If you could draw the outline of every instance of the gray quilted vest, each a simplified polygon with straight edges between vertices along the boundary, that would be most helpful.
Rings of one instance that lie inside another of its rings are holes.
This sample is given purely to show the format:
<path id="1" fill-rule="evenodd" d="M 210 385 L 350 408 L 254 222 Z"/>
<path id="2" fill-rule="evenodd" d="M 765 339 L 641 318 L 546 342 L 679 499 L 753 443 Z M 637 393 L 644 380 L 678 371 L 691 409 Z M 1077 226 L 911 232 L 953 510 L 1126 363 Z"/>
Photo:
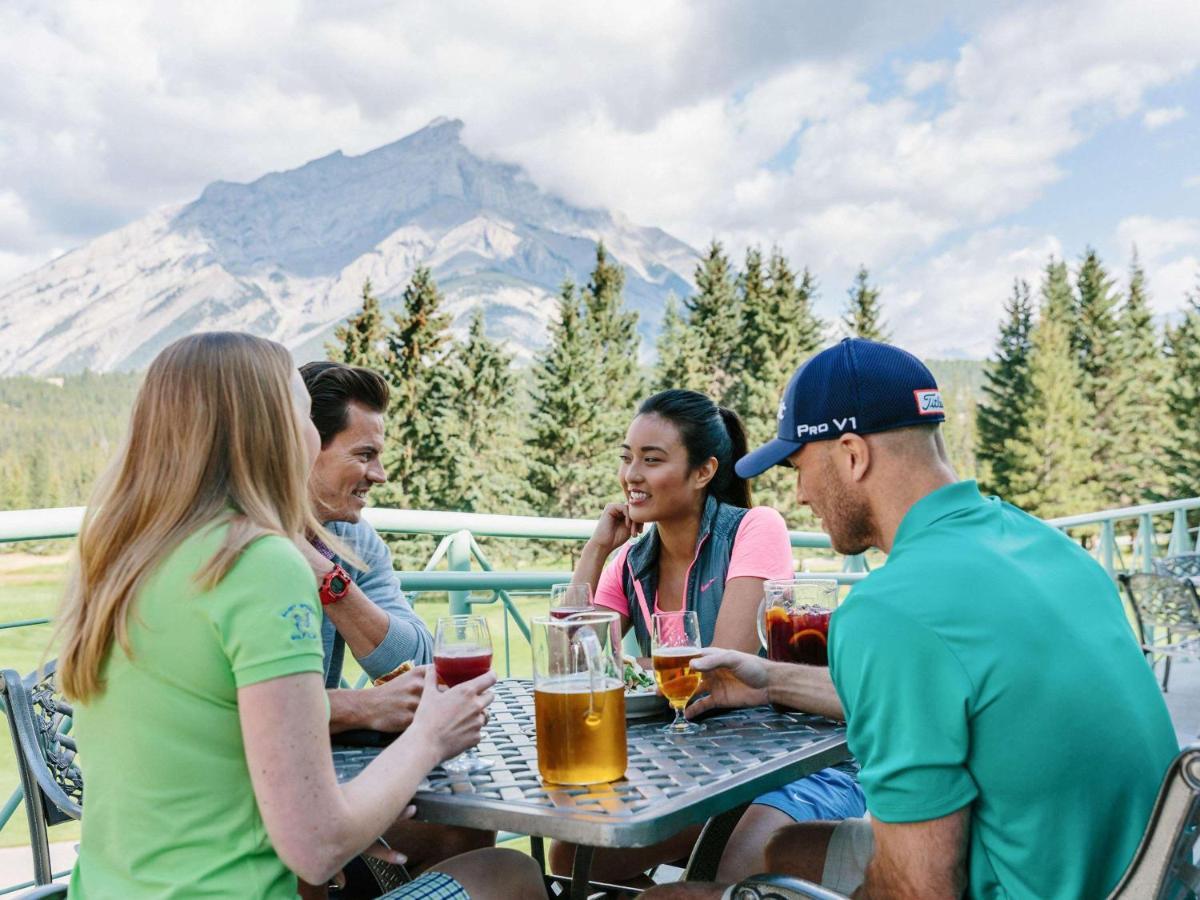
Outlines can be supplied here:
<path id="1" fill-rule="evenodd" d="M 697 540 L 696 555 L 689 571 L 685 591 L 686 609 L 696 611 L 703 646 L 711 646 L 729 564 L 738 527 L 748 510 L 720 502 L 710 495 L 706 500 Z M 629 602 L 630 620 L 642 654 L 647 657 L 651 654 L 650 624 L 643 611 L 642 599 L 649 613 L 653 614 L 657 588 L 659 544 L 656 527 L 652 524 L 629 551 L 621 576 L 625 595 Z"/>

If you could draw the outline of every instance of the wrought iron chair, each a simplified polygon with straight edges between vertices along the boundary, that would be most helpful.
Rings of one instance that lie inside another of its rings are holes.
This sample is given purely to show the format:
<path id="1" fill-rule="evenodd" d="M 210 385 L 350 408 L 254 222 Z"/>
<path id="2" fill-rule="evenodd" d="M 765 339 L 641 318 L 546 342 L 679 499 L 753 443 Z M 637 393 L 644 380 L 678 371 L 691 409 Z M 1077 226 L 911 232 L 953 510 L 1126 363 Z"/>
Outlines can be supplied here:
<path id="1" fill-rule="evenodd" d="M 21 782 L 33 856 L 35 885 L 48 885 L 52 879 L 48 834 L 48 826 L 80 818 L 83 788 L 82 776 L 76 762 L 77 749 L 74 741 L 67 733 L 71 725 L 72 710 L 57 690 L 54 674 L 56 663 L 50 662 L 41 673 L 36 671 L 25 677 L 10 669 L 0 672 L 0 688 Z"/>
<path id="2" fill-rule="evenodd" d="M 1161 558 L 1153 562 L 1154 569 L 1156 574 L 1182 579 L 1200 578 L 1200 553 L 1188 553 Z"/>
<path id="3" fill-rule="evenodd" d="M 1196 864 L 1197 842 L 1200 835 L 1200 744 L 1192 744 L 1182 750 L 1168 769 L 1138 849 L 1117 886 L 1107 900 L 1180 900 L 1200 895 L 1200 868 Z M 732 897 L 736 900 L 846 900 L 842 895 L 802 880 L 776 875 L 756 875 L 735 885 Z"/>
<path id="4" fill-rule="evenodd" d="M 1174 657 L 1187 657 L 1200 660 L 1200 598 L 1192 581 L 1164 575 L 1146 574 L 1122 574 L 1118 577 L 1125 590 L 1135 613 L 1140 643 L 1145 654 L 1153 666 L 1157 656 L 1164 659 L 1162 685 L 1164 692 L 1168 689 L 1171 662 Z"/>

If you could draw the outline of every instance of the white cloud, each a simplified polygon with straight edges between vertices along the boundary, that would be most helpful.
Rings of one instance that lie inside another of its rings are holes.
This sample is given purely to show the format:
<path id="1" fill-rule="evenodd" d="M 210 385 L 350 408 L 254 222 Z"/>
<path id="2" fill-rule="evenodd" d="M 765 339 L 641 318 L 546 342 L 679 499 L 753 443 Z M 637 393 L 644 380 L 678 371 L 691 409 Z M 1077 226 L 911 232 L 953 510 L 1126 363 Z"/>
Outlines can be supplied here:
<path id="1" fill-rule="evenodd" d="M 535 181 L 577 202 L 619 210 L 699 244 L 718 236 L 738 255 L 747 244 L 780 244 L 796 265 L 810 265 L 827 286 L 825 304 L 840 305 L 853 268 L 861 261 L 885 277 L 892 296 L 912 298 L 907 319 L 941 323 L 931 333 L 946 347 L 978 345 L 978 323 L 952 306 L 968 294 L 966 264 L 979 264 L 977 309 L 987 296 L 1002 299 L 1022 246 L 1042 254 L 1048 238 L 996 229 L 1064 176 L 1064 157 L 1104 124 L 1143 112 L 1148 94 L 1196 69 L 1200 6 L 1188 0 L 1016 2 L 963 9 L 947 0 L 829 5 L 799 12 L 793 3 L 763 2 L 752 16 L 736 5 L 678 0 L 622 7 L 620 16 L 603 4 L 416 2 L 400 6 L 371 1 L 331 7 L 294 0 L 212 0 L 204 5 L 58 0 L 0 7 L 0 251 L 10 260 L 33 259 L 129 221 L 158 205 L 188 200 L 214 179 L 246 180 L 341 149 L 356 154 L 400 137 L 441 114 L 463 118 L 472 149 L 524 165 Z M 891 95 L 873 82 L 887 51 L 924 41 L 948 19 L 967 38 L 953 55 L 891 67 L 901 88 Z"/>
<path id="2" fill-rule="evenodd" d="M 1200 175 L 1196 175 L 1185 178 L 1183 183 L 1185 187 L 1194 188 L 1200 188 Z"/>
<path id="3" fill-rule="evenodd" d="M 948 60 L 929 60 L 914 63 L 907 67 L 903 74 L 903 83 L 905 92 L 911 95 L 919 94 L 931 88 L 944 83 L 950 78 L 953 72 L 953 63 Z"/>
<path id="4" fill-rule="evenodd" d="M 1149 130 L 1155 130 L 1182 119 L 1186 117 L 1186 110 L 1180 106 L 1166 108 L 1156 108 L 1147 110 L 1143 117 L 1143 124 Z"/>
<path id="5" fill-rule="evenodd" d="M 1051 256 L 1062 258 L 1062 246 L 1054 236 L 1035 234 L 1021 228 L 1001 228 L 979 231 L 958 246 L 937 255 L 912 272 L 884 273 L 880 291 L 885 315 L 896 342 L 927 358 L 986 357 L 992 352 L 1005 301 L 1009 296 L 1015 279 L 1027 280 L 1036 295 L 1044 267 Z"/>
<path id="6" fill-rule="evenodd" d="M 1200 219 L 1192 218 L 1165 219 L 1148 216 L 1132 216 L 1121 220 L 1116 229 L 1117 242 L 1124 247 L 1136 246 L 1143 267 L 1146 273 L 1152 308 L 1159 314 L 1170 314 L 1181 308 L 1187 295 L 1200 287 Z"/>

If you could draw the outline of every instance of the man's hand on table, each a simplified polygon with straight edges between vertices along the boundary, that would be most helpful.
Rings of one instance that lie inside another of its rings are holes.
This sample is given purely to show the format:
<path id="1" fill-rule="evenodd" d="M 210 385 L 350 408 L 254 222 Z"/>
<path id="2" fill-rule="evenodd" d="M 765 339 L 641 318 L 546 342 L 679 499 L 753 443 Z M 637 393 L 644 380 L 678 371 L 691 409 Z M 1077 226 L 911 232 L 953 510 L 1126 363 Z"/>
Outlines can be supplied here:
<path id="1" fill-rule="evenodd" d="M 737 708 L 761 705 L 768 701 L 767 689 L 768 676 L 766 663 L 759 657 L 737 651 L 712 648 L 701 651 L 701 655 L 690 662 L 692 668 L 703 673 L 701 689 L 708 694 L 688 706 L 685 712 L 690 718 L 714 708 Z"/>
<path id="2" fill-rule="evenodd" d="M 686 713 L 692 718 L 714 708 L 740 708 L 773 702 L 789 708 L 824 716 L 831 719 L 844 720 L 845 716 L 827 667 L 813 666 L 769 661 L 743 652 L 710 648 L 703 651 L 690 665 L 704 675 L 701 690 L 709 692 L 687 708 Z"/>
<path id="3" fill-rule="evenodd" d="M 424 689 L 426 672 L 433 667 L 427 665 L 416 667 L 383 684 L 359 690 L 329 690 L 331 710 L 331 731 L 335 733 L 351 729 L 362 728 L 391 733 L 404 732 L 412 723 Z"/>

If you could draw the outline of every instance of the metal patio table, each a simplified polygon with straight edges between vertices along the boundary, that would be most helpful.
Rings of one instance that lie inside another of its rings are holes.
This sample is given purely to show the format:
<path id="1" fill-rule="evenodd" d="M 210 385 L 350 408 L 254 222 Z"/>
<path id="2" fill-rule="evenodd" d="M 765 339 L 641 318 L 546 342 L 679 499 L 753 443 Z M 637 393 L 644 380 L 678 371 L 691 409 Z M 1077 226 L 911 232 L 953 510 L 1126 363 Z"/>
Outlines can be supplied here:
<path id="1" fill-rule="evenodd" d="M 729 711 L 707 718 L 705 732 L 677 737 L 663 733 L 664 718 L 628 721 L 628 766 L 625 779 L 608 784 L 573 787 L 544 784 L 537 767 L 532 682 L 511 679 L 498 682 L 479 752 L 495 763 L 489 771 L 470 775 L 447 773 L 438 768 L 422 783 L 414 799 L 417 820 L 530 835 L 534 855 L 545 871 L 542 837 L 577 843 L 570 898 L 586 898 L 593 847 L 640 847 L 660 842 L 686 827 L 709 820 L 689 860 L 686 878 L 713 880 L 722 849 L 747 804 L 762 793 L 849 758 L 843 725 L 822 718 L 763 707 Z M 334 761 L 339 780 L 352 778 L 382 751 L 378 748 L 338 747 L 334 736 Z"/>

